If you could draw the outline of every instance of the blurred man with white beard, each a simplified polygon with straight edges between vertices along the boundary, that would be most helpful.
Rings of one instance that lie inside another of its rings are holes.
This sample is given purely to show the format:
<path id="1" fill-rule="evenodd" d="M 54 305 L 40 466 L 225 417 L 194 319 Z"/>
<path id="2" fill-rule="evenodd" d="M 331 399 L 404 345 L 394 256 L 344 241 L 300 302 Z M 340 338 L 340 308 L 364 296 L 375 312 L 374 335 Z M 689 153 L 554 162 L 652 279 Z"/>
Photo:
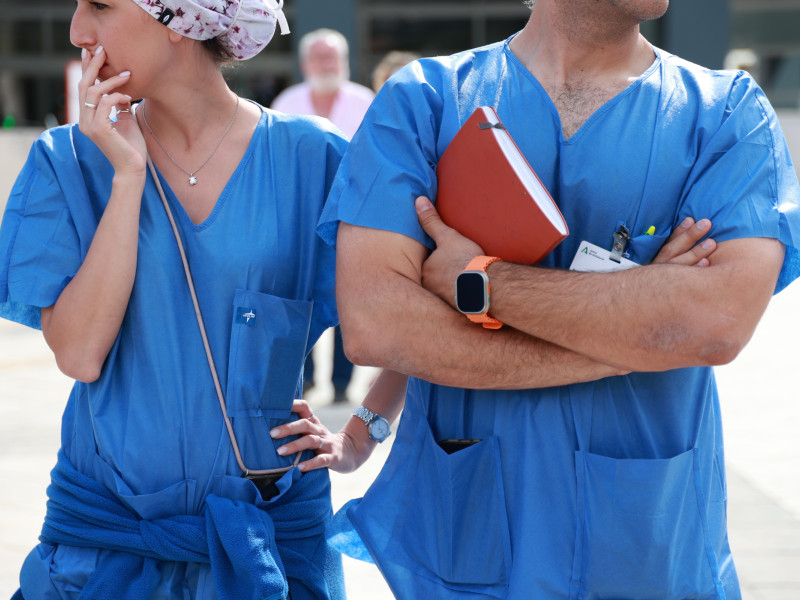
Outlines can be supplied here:
<path id="1" fill-rule="evenodd" d="M 368 88 L 349 80 L 349 50 L 346 38 L 338 31 L 323 28 L 310 32 L 302 37 L 299 44 L 299 57 L 304 81 L 288 88 L 278 95 L 271 106 L 274 110 L 294 114 L 315 115 L 330 119 L 349 139 L 353 136 L 374 96 L 373 92 Z"/>

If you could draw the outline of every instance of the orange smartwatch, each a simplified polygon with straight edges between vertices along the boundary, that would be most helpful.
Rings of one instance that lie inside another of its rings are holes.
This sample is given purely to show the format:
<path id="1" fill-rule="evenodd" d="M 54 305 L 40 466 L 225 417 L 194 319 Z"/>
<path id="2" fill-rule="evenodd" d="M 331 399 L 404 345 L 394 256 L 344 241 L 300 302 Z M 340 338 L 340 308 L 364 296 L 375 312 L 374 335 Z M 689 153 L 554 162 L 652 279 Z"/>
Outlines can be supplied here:
<path id="1" fill-rule="evenodd" d="M 469 262 L 465 270 L 458 275 L 455 286 L 455 301 L 458 310 L 464 314 L 474 323 L 479 324 L 488 329 L 498 329 L 502 327 L 503 323 L 489 316 L 490 299 L 491 289 L 489 279 L 486 270 L 489 265 L 502 259 L 497 257 L 477 256 Z"/>

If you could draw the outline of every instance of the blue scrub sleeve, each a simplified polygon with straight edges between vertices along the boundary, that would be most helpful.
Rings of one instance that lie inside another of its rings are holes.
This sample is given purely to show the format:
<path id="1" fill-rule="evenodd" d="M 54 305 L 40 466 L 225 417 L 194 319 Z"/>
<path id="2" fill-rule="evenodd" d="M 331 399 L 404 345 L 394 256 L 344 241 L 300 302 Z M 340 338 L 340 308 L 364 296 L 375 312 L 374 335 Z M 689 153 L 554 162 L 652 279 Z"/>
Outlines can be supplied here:
<path id="1" fill-rule="evenodd" d="M 53 305 L 63 290 L 80 267 L 82 260 L 81 242 L 64 191 L 70 189 L 80 195 L 84 189 L 82 182 L 71 188 L 64 185 L 73 175 L 70 168 L 60 169 L 53 164 L 59 158 L 53 150 L 56 141 L 49 134 L 44 134 L 34 144 L 9 197 L 0 231 L 0 316 L 36 328 L 41 328 L 40 308 Z"/>
<path id="2" fill-rule="evenodd" d="M 438 161 L 437 142 L 441 121 L 443 99 L 437 90 L 442 86 L 437 70 L 433 68 L 435 59 L 424 59 L 406 66 L 388 81 L 377 95 L 345 154 L 318 228 L 319 233 L 329 244 L 335 245 L 338 221 L 404 234 L 431 248 L 434 244 L 419 225 L 414 206 L 415 197 L 423 195 L 435 200 L 436 192 L 435 168 Z"/>
<path id="3" fill-rule="evenodd" d="M 695 164 L 685 187 L 686 193 L 681 216 L 696 215 L 710 218 L 713 225 L 711 236 L 719 242 L 746 237 L 762 237 L 778 239 L 786 246 L 786 253 L 775 294 L 800 275 L 800 186 L 776 114 L 761 90 L 747 74 L 743 73 L 733 82 L 725 112 L 728 116 L 719 128 L 711 134 Z"/>

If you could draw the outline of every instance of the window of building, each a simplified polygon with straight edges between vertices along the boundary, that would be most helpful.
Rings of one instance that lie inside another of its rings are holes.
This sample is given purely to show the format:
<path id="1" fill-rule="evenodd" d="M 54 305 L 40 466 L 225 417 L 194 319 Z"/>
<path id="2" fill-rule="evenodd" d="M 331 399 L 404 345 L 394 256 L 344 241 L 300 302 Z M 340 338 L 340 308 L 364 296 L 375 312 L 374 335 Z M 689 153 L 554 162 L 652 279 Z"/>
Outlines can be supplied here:
<path id="1" fill-rule="evenodd" d="M 42 38 L 41 32 L 42 26 L 42 22 L 35 20 L 22 20 L 15 22 L 12 31 L 12 40 L 11 51 L 23 55 L 38 54 L 41 52 Z"/>

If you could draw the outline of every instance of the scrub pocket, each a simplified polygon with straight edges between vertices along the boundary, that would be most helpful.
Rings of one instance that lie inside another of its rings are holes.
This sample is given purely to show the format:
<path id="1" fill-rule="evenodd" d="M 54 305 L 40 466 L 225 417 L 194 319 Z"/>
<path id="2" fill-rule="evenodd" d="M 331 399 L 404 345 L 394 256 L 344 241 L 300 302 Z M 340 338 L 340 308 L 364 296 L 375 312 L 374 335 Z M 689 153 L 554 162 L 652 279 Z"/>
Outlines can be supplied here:
<path id="1" fill-rule="evenodd" d="M 635 236 L 629 241 L 628 250 L 629 254 L 628 258 L 640 265 L 650 265 L 657 254 L 668 238 L 668 234 L 663 235 L 643 235 Z"/>
<path id="2" fill-rule="evenodd" d="M 581 451 L 575 452 L 578 490 L 578 523 L 571 600 L 636 600 L 709 599 L 724 600 L 716 557 L 707 533 L 704 497 L 696 482 L 696 450 L 691 450 L 669 459 L 614 459 Z"/>
<path id="3" fill-rule="evenodd" d="M 447 589 L 473 592 L 489 598 L 505 598 L 511 565 L 511 545 L 502 480 L 498 438 L 492 437 L 449 455 L 437 445 L 426 419 L 418 417 L 413 444 L 402 444 L 402 450 L 407 456 L 400 457 L 407 480 L 395 486 L 401 496 L 392 499 L 402 508 L 397 520 L 393 541 L 386 550 L 388 559 Z"/>
<path id="4" fill-rule="evenodd" d="M 229 417 L 282 417 L 285 421 L 289 416 L 302 373 L 310 325 L 313 301 L 287 299 L 253 291 L 237 290 L 235 295 L 233 322 L 231 336 L 226 399 Z"/>

